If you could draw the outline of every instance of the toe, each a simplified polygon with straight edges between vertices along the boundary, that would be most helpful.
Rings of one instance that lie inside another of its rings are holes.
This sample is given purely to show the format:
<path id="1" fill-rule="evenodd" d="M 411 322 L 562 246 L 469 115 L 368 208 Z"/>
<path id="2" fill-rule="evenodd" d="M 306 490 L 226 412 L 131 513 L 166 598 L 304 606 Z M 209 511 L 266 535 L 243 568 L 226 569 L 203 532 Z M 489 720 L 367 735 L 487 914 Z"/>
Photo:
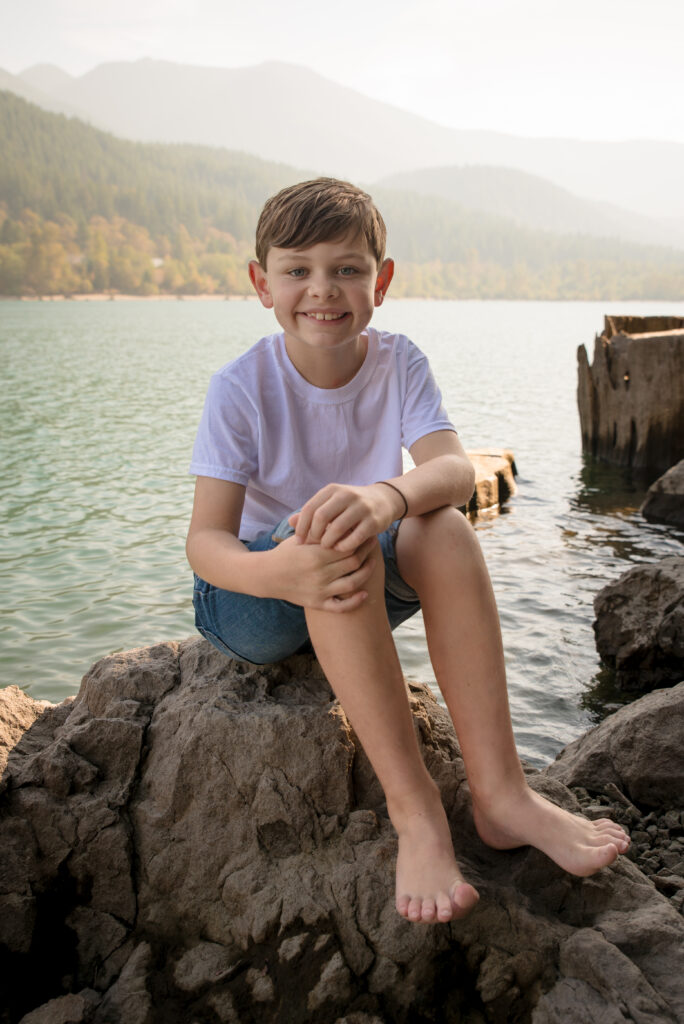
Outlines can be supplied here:
<path id="1" fill-rule="evenodd" d="M 599 861 L 602 866 L 606 866 L 614 862 L 617 858 L 619 854 L 618 846 L 614 843 L 608 843 L 600 848 L 600 856 Z"/>
<path id="2" fill-rule="evenodd" d="M 408 916 L 409 899 L 408 895 L 402 895 L 397 897 L 396 902 L 396 908 L 399 914 L 405 918 L 409 917 Z"/>
<path id="3" fill-rule="evenodd" d="M 627 834 L 622 826 L 615 822 L 609 819 L 599 819 L 593 823 L 595 831 L 600 834 L 605 834 L 614 835 L 617 837 L 626 837 Z"/>
<path id="4" fill-rule="evenodd" d="M 447 922 L 451 920 L 453 916 L 453 908 L 452 901 L 448 894 L 444 892 L 440 892 L 437 897 L 436 905 L 437 909 L 437 917 L 440 922 Z"/>
<path id="5" fill-rule="evenodd" d="M 436 906 L 436 901 L 432 898 L 427 898 L 423 900 L 422 907 L 422 920 L 425 922 L 433 922 L 436 918 L 437 911 Z"/>
<path id="6" fill-rule="evenodd" d="M 418 921 L 421 919 L 422 911 L 422 899 L 415 897 L 410 899 L 408 907 L 408 918 L 412 921 Z"/>
<path id="7" fill-rule="evenodd" d="M 620 851 L 624 851 L 630 844 L 630 838 L 622 827 L 615 823 L 608 820 L 595 823 L 601 827 L 597 828 L 594 835 L 594 841 L 596 845 L 600 845 L 614 843 Z"/>
<path id="8" fill-rule="evenodd" d="M 586 858 L 582 858 L 582 865 L 580 869 L 574 872 L 582 877 L 590 876 L 600 869 L 609 865 L 615 861 L 619 852 L 617 846 L 613 843 L 609 843 L 596 847 L 585 847 L 586 854 Z"/>
<path id="9" fill-rule="evenodd" d="M 479 895 L 476 889 L 468 883 L 463 882 L 454 886 L 452 890 L 452 902 L 455 912 L 455 916 L 460 917 L 465 916 L 472 909 L 479 899 Z"/>

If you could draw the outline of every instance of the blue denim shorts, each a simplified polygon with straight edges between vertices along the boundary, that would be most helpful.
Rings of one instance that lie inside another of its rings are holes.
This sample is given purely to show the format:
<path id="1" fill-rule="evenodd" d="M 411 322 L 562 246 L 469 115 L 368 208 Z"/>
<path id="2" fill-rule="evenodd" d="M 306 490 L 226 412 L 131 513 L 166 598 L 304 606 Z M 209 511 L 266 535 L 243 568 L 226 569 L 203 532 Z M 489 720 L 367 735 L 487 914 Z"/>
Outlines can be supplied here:
<path id="1" fill-rule="evenodd" d="M 259 597 L 227 591 L 207 583 L 195 574 L 193 601 L 195 612 L 195 624 L 200 633 L 218 649 L 229 657 L 255 664 L 267 664 L 283 660 L 293 654 L 312 652 L 304 611 L 301 606 L 280 599 Z M 396 541 L 398 526 L 396 521 L 378 537 L 385 564 L 385 601 L 390 628 L 394 629 L 421 608 L 417 594 L 400 576 L 396 562 Z M 294 534 L 294 530 L 285 518 L 274 530 L 261 533 L 255 540 L 244 543 L 250 551 L 270 550 L 279 542 Z"/>

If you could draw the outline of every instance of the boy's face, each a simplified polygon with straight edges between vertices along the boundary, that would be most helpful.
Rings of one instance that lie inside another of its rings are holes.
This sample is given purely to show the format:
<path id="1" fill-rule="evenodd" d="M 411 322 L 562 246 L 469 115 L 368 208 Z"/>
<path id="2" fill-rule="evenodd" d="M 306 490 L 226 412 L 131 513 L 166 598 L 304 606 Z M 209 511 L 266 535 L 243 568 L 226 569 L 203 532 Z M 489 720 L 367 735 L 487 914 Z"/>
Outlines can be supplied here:
<path id="1" fill-rule="evenodd" d="M 304 359 L 314 349 L 330 350 L 341 349 L 356 341 L 370 321 L 374 308 L 381 304 L 393 275 L 393 262 L 387 259 L 378 270 L 376 260 L 363 237 L 352 236 L 336 241 L 325 241 L 303 249 L 287 249 L 272 247 L 268 252 L 266 270 L 254 260 L 249 264 L 250 277 L 263 306 L 272 309 L 285 334 L 290 355 L 301 354 Z"/>

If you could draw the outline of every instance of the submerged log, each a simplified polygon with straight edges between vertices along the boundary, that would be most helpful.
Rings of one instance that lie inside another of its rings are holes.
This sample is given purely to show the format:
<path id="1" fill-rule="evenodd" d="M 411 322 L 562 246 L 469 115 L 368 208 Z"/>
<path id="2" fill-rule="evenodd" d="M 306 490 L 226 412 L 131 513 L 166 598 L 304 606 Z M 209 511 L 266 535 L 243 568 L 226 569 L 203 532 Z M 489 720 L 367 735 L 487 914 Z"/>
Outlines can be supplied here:
<path id="1" fill-rule="evenodd" d="M 589 364 L 585 345 L 578 347 L 578 400 L 583 446 L 585 451 L 607 462 L 637 469 L 666 469 L 684 457 L 684 317 L 614 317 L 606 316 L 604 332 L 595 339 L 593 366 Z"/>

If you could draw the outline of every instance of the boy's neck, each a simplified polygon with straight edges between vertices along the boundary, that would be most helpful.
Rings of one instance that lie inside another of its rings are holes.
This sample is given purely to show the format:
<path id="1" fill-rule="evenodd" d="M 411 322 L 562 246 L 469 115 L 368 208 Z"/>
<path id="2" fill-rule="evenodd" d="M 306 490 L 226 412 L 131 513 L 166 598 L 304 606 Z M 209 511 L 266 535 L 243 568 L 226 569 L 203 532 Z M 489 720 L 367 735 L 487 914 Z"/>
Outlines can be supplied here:
<path id="1" fill-rule="evenodd" d="M 304 346 L 285 332 L 285 347 L 290 360 L 295 369 L 307 382 L 316 387 L 328 390 L 342 387 L 350 382 L 360 370 L 365 360 L 368 346 L 368 337 L 366 333 L 362 333 L 342 347 L 328 350 L 317 350 Z"/>

